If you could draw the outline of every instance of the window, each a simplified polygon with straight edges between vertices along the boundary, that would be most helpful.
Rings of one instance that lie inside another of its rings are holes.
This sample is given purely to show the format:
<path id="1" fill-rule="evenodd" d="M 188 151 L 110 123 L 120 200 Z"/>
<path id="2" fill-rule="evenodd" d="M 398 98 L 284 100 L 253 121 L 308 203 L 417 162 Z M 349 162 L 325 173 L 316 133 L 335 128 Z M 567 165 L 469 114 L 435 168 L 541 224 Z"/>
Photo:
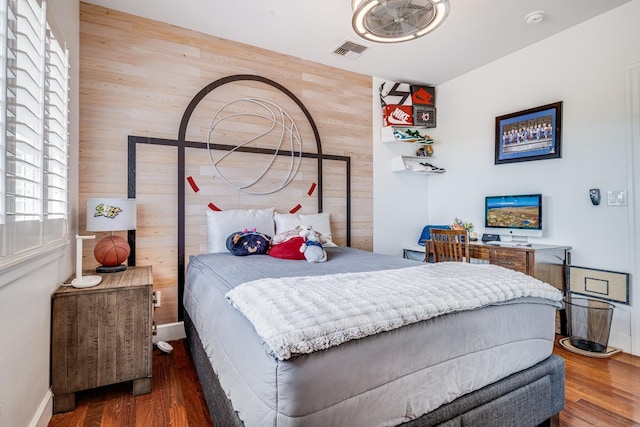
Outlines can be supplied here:
<path id="1" fill-rule="evenodd" d="M 0 142 L 0 266 L 22 254 L 28 254 L 65 241 L 68 215 L 67 188 L 68 106 L 68 52 L 47 21 L 46 0 L 0 0 L 1 9 L 0 36 L 2 87 L 0 93 L 2 132 Z"/>

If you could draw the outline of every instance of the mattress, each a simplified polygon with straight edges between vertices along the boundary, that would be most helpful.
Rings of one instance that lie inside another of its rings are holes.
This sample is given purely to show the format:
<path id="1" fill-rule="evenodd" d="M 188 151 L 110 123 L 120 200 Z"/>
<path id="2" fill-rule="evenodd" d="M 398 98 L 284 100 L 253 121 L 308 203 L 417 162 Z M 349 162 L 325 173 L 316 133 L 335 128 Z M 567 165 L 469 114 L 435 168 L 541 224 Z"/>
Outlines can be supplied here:
<path id="1" fill-rule="evenodd" d="M 184 298 L 185 308 L 197 331 L 212 367 L 239 417 L 246 425 L 303 426 L 347 425 L 352 426 L 374 426 L 397 425 L 414 419 L 462 396 L 547 359 L 553 350 L 555 305 L 539 298 L 523 298 L 504 304 L 448 314 L 383 333 L 348 342 L 322 351 L 282 361 L 274 358 L 249 321 L 228 303 L 224 294 L 242 283 L 265 277 L 304 276 L 397 268 L 420 264 L 409 260 L 373 254 L 349 248 L 328 248 L 329 262 L 318 264 L 277 259 L 267 256 L 235 257 L 229 254 L 207 254 L 191 258 L 188 266 Z"/>

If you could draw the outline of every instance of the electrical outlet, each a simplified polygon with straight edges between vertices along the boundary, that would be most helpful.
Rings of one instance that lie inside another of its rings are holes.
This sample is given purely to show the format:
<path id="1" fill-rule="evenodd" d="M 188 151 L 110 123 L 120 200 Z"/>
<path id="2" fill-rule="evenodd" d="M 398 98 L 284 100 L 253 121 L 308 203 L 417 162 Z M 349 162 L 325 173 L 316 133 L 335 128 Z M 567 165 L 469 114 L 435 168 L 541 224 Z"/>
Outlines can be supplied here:
<path id="1" fill-rule="evenodd" d="M 160 307 L 161 305 L 161 291 L 157 290 L 159 291 L 154 291 L 154 308 Z"/>

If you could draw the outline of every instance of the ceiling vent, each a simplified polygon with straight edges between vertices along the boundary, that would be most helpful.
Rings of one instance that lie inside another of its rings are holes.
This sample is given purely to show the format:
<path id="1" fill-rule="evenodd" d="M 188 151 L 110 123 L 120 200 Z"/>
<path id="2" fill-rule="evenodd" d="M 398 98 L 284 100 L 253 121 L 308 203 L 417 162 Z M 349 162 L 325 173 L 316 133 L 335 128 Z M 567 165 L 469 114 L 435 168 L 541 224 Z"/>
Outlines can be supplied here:
<path id="1" fill-rule="evenodd" d="M 367 47 L 350 41 L 346 41 L 333 50 L 334 54 L 348 58 L 354 60 L 356 59 L 369 48 Z"/>

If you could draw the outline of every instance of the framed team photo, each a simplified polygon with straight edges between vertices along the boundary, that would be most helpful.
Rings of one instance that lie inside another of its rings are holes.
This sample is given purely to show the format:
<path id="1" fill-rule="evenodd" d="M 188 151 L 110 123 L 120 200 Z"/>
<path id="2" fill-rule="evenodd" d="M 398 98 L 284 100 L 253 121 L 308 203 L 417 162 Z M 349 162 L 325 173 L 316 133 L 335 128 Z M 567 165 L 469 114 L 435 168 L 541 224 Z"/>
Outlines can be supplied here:
<path id="1" fill-rule="evenodd" d="M 561 158 L 561 128 L 562 102 L 554 103 L 496 117 L 495 122 L 495 164 L 499 164 L 555 158 Z"/>

